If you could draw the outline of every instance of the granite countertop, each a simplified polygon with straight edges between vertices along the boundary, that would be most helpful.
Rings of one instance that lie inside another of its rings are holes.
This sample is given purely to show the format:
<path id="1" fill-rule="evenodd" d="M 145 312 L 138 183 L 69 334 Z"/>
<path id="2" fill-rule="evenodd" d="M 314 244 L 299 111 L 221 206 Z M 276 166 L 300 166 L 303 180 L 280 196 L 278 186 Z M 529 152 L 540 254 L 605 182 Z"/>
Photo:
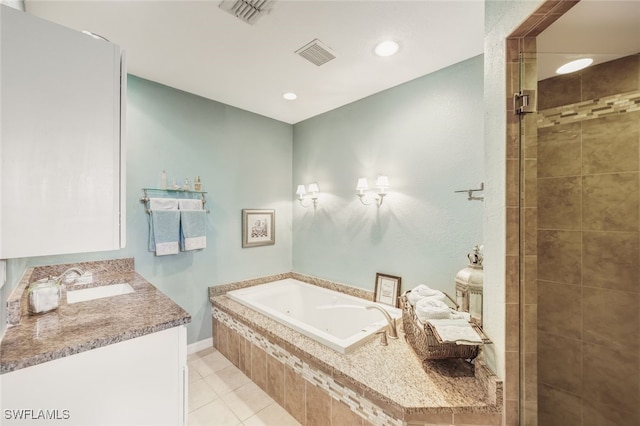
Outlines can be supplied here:
<path id="1" fill-rule="evenodd" d="M 119 260 L 28 268 L 7 303 L 9 322 L 16 324 L 8 327 L 0 344 L 0 374 L 6 373 L 56 359 L 105 346 L 189 323 L 191 319 L 190 315 L 140 275 L 133 270 L 133 259 L 117 259 Z M 42 315 L 29 315 L 25 289 L 32 282 L 50 275 L 58 275 L 71 266 L 78 266 L 83 270 L 93 272 L 93 284 L 77 285 L 75 289 L 119 283 L 129 283 L 135 291 L 128 294 L 76 303 L 67 308 L 64 296 L 60 306 L 57 310 Z"/>
<path id="2" fill-rule="evenodd" d="M 417 414 L 431 412 L 500 412 L 502 400 L 502 383 L 481 362 L 476 362 L 475 370 L 466 360 L 456 359 L 426 361 L 422 363 L 406 340 L 400 327 L 398 340 L 389 339 L 389 346 L 379 346 L 379 338 L 374 338 L 348 355 L 343 355 L 263 315 L 232 300 L 225 295 L 211 292 L 210 300 L 214 309 L 218 309 L 256 330 L 295 355 L 346 383 L 372 400 L 380 402 L 401 418 L 407 419 Z"/>

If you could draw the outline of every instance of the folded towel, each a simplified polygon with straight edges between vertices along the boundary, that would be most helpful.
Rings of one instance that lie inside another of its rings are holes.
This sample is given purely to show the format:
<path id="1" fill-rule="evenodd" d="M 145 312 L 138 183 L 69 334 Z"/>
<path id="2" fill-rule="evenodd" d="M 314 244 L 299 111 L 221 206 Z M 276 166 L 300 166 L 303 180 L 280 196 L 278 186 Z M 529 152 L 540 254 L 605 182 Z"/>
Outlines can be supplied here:
<path id="1" fill-rule="evenodd" d="M 149 251 L 155 252 L 157 256 L 176 254 L 179 253 L 180 223 L 180 211 L 176 210 L 151 210 L 149 217 L 150 226 L 149 233 Z"/>
<path id="2" fill-rule="evenodd" d="M 181 199 L 179 200 L 178 201 L 178 205 L 180 210 L 203 210 L 203 201 L 200 199 Z"/>
<path id="3" fill-rule="evenodd" d="M 473 328 L 470 323 L 463 319 L 434 319 L 428 320 L 428 324 L 433 327 L 440 338 L 445 343 L 455 343 L 459 345 L 475 345 L 482 344 L 483 342 L 479 335 Z"/>
<path id="4" fill-rule="evenodd" d="M 432 289 L 426 286 L 427 285 L 420 284 L 413 289 L 407 294 L 407 298 L 412 306 L 416 306 L 417 301 L 422 299 L 426 297 L 433 298 L 445 302 L 447 299 L 446 295 L 442 292 L 438 290 Z"/>
<path id="5" fill-rule="evenodd" d="M 472 320 L 471 319 L 470 313 L 466 312 L 454 311 L 452 309 L 451 314 L 451 319 L 462 319 L 468 322 Z"/>
<path id="6" fill-rule="evenodd" d="M 203 210 L 181 210 L 180 213 L 181 243 L 181 247 L 183 251 L 202 249 L 206 248 L 206 212 Z"/>
<path id="7" fill-rule="evenodd" d="M 149 198 L 149 210 L 178 210 L 178 199 L 168 198 Z"/>
<path id="8" fill-rule="evenodd" d="M 425 297 L 417 302 L 415 308 L 416 315 L 421 322 L 425 322 L 431 319 L 451 319 L 451 310 L 447 304 L 434 298 Z"/>
<path id="9" fill-rule="evenodd" d="M 423 299 L 424 297 L 420 295 L 420 294 L 416 292 L 411 291 L 407 293 L 406 297 L 410 304 L 415 307 L 418 301 Z"/>

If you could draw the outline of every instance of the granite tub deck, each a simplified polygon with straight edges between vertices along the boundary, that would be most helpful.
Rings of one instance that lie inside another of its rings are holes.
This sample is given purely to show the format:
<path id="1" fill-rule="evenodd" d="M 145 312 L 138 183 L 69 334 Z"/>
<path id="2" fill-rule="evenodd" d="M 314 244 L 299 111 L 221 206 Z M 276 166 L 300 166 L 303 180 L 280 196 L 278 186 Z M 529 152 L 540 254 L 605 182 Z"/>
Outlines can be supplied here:
<path id="1" fill-rule="evenodd" d="M 135 272 L 133 259 L 119 259 L 113 260 L 27 268 L 20 282 L 7 301 L 8 326 L 0 344 L 0 374 L 6 373 L 60 358 L 120 342 L 185 324 L 191 321 L 190 315 L 141 276 Z M 55 311 L 40 315 L 29 315 L 26 292 L 29 283 L 50 276 L 57 276 L 70 267 L 78 267 L 93 274 L 93 284 L 72 286 L 77 289 L 120 283 L 129 283 L 135 291 L 129 294 L 81 302 L 73 304 L 73 312 L 64 313 L 66 305 L 64 295 L 60 307 Z"/>
<path id="2" fill-rule="evenodd" d="M 286 278 L 293 278 L 371 300 L 374 296 L 370 292 L 293 273 L 209 288 L 212 307 L 214 345 L 226 356 L 302 423 L 335 424 L 328 418 L 320 421 L 306 418 L 304 413 L 295 412 L 303 402 L 286 400 L 299 398 L 298 394 L 317 394 L 316 387 L 328 394 L 329 407 L 334 399 L 342 402 L 366 424 L 412 425 L 416 424 L 450 425 L 501 425 L 502 382 L 478 361 L 475 368 L 462 359 L 426 361 L 424 367 L 404 337 L 400 327 L 400 340 L 389 339 L 389 346 L 380 346 L 378 337 L 373 339 L 348 355 L 342 355 L 279 323 L 230 299 L 224 294 L 228 291 Z M 289 379 L 296 391 L 280 390 L 280 370 L 284 377 Z M 291 373 L 303 377 L 305 383 L 301 384 L 291 380 Z M 264 366 L 265 372 L 256 371 L 254 357 Z M 323 411 L 331 412 L 325 400 L 324 409 L 314 411 L 321 417 Z M 307 414 L 315 409 L 306 406 Z"/>

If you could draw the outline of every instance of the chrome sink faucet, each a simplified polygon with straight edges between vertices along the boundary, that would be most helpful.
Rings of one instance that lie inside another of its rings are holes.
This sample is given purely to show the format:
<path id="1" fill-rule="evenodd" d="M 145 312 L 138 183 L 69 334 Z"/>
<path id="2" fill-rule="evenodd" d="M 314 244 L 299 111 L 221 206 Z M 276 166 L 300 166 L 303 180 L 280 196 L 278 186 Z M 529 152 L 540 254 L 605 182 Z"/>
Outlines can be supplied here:
<path id="1" fill-rule="evenodd" d="M 373 304 L 365 306 L 367 310 L 376 309 L 383 313 L 388 323 L 389 334 L 389 338 L 393 339 L 397 339 L 398 337 L 396 326 L 396 324 L 392 319 L 388 312 L 383 308 L 377 305 Z"/>
<path id="2" fill-rule="evenodd" d="M 73 272 L 77 273 L 79 277 L 80 275 L 81 277 L 84 273 L 85 272 L 76 267 L 72 267 L 66 270 L 55 279 L 57 284 L 61 284 L 62 280 L 64 280 L 67 276 L 69 274 Z"/>

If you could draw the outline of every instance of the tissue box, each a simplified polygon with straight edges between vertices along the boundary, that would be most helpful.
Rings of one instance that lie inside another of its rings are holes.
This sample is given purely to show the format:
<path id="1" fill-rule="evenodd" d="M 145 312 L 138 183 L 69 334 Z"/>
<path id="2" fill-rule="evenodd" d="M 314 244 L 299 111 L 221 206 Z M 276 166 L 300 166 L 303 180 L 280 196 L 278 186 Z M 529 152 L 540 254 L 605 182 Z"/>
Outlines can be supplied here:
<path id="1" fill-rule="evenodd" d="M 50 280 L 44 279 L 30 284 L 28 291 L 29 313 L 32 314 L 41 314 L 52 311 L 58 308 L 61 297 L 61 287 L 55 280 L 49 279 Z"/>

